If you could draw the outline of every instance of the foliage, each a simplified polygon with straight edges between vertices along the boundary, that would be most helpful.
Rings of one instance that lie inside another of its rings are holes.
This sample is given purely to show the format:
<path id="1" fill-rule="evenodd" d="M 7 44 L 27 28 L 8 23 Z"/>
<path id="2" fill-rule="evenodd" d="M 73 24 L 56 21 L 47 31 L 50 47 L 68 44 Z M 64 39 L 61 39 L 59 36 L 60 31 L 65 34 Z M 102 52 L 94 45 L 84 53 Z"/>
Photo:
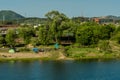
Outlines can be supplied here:
<path id="1" fill-rule="evenodd" d="M 4 40 L 5 40 L 3 36 L 0 34 L 0 46 L 3 46 L 5 42 Z"/>
<path id="2" fill-rule="evenodd" d="M 41 26 L 39 29 L 38 34 L 37 32 L 38 36 L 38 37 L 40 44 L 44 45 L 48 45 L 50 43 L 51 39 L 51 37 L 49 29 L 47 26 Z"/>
<path id="3" fill-rule="evenodd" d="M 41 18 L 33 17 L 29 17 L 31 18 L 26 18 L 18 20 L 20 24 L 21 23 L 33 25 L 44 24 L 46 24 L 47 20 L 46 18 Z"/>
<path id="4" fill-rule="evenodd" d="M 114 34 L 118 34 L 116 33 L 120 32 L 120 26 L 116 27 L 116 28 L 114 32 Z"/>
<path id="5" fill-rule="evenodd" d="M 62 30 L 62 36 L 75 36 L 76 32 L 76 30 L 79 25 L 71 20 L 67 21 L 63 21 L 60 26 Z"/>
<path id="6" fill-rule="evenodd" d="M 89 19 L 88 17 L 74 17 L 71 19 L 77 23 L 84 22 L 88 21 L 87 22 L 90 20 Z"/>
<path id="7" fill-rule="evenodd" d="M 25 47 L 21 48 L 19 48 L 18 51 L 22 52 L 26 52 L 30 51 L 30 49 Z"/>
<path id="8" fill-rule="evenodd" d="M 59 39 L 62 34 L 62 27 L 60 26 L 64 20 L 65 21 L 69 19 L 66 17 L 67 16 L 62 13 L 57 12 L 59 11 L 50 11 L 52 12 L 48 12 L 45 16 L 49 19 L 50 23 L 50 30 L 51 34 L 55 40 L 55 42 L 59 42 Z"/>
<path id="9" fill-rule="evenodd" d="M 100 50 L 100 51 L 108 53 L 111 53 L 112 52 L 109 40 L 101 40 L 98 45 L 98 46 Z"/>
<path id="10" fill-rule="evenodd" d="M 15 40 L 17 36 L 16 33 L 17 32 L 13 29 L 9 29 L 11 30 L 8 30 L 6 35 L 5 40 L 9 46 L 15 46 L 16 42 Z"/>
<path id="11" fill-rule="evenodd" d="M 78 28 L 76 32 L 76 42 L 80 44 L 80 45 L 87 46 L 89 45 L 98 43 L 99 39 L 99 29 L 98 31 L 97 27 L 91 26 L 82 26 L 78 27 Z"/>
<path id="12" fill-rule="evenodd" d="M 33 45 L 34 47 L 38 45 L 36 44 L 39 44 L 39 41 L 37 37 L 32 37 L 31 40 L 32 47 Z"/>
<path id="13" fill-rule="evenodd" d="M 109 40 L 112 36 L 115 30 L 115 26 L 111 25 L 103 25 L 105 26 L 94 23 L 85 23 L 81 25 L 82 26 L 77 27 L 76 35 L 76 39 L 77 43 L 81 44 L 79 45 L 87 46 L 95 44 L 97 44 L 99 40 Z"/>
<path id="14" fill-rule="evenodd" d="M 101 26 L 100 30 L 101 34 L 100 39 L 105 40 L 107 40 L 111 38 L 111 36 L 115 30 L 115 27 L 111 25 L 103 25 L 105 26 Z"/>
<path id="15" fill-rule="evenodd" d="M 19 34 L 18 32 L 18 34 L 20 38 L 23 38 L 24 42 L 26 45 L 30 43 L 31 39 L 31 38 L 33 35 L 34 34 L 32 26 L 31 28 L 27 27 L 22 28 L 24 27 L 22 27 L 18 29 Z"/>
<path id="16" fill-rule="evenodd" d="M 120 26 L 116 27 L 116 28 L 111 39 L 116 41 L 118 41 L 116 42 L 120 44 Z"/>
<path id="17" fill-rule="evenodd" d="M 115 25 L 106 24 L 108 25 L 99 24 L 92 22 L 87 22 L 87 18 L 84 22 L 83 18 L 80 18 L 70 19 L 64 14 L 57 11 L 51 11 L 44 15 L 48 18 L 38 19 L 40 18 L 26 18 L 25 21 L 26 24 L 19 27 L 17 31 L 18 32 L 12 30 L 8 30 L 7 35 L 6 33 L 5 41 L 6 41 L 8 45 L 13 45 L 13 47 L 16 43 L 15 44 L 16 37 L 19 41 L 18 45 L 21 44 L 26 45 L 31 44 L 34 46 L 41 44 L 42 45 L 48 45 L 56 43 L 59 43 L 66 44 L 66 41 L 67 43 L 67 45 L 72 42 L 73 43 L 78 44 L 75 46 L 81 48 L 85 47 L 90 48 L 91 46 L 94 47 L 98 46 L 101 50 L 102 51 L 109 52 L 111 48 L 108 40 L 111 40 L 111 38 L 116 38 L 117 42 L 120 43 L 120 27 L 117 27 L 117 29 Z M 4 43 L 4 39 L 0 34 L 0 43 L 2 44 Z M 39 23 L 41 20 L 45 23 L 40 25 L 39 24 Z M 84 54 L 82 53 L 80 54 L 76 54 L 77 56 L 82 55 Z M 32 26 L 35 25 L 39 27 L 35 28 Z M 68 42 L 67 41 L 68 39 L 68 37 L 71 41 Z M 17 34 L 20 37 L 18 38 L 17 38 Z M 70 50 L 66 48 L 65 50 L 69 51 L 67 50 Z M 75 41 L 76 39 L 76 43 Z M 24 23 L 24 20 L 23 21 Z M 28 25 L 29 24 L 31 25 Z"/>
<path id="18" fill-rule="evenodd" d="M 118 41 L 116 42 L 120 44 L 120 32 L 118 32 L 115 34 L 114 35 L 112 38 L 112 40 Z"/>
<path id="19" fill-rule="evenodd" d="M 68 57 L 78 58 L 89 57 L 86 55 L 92 56 L 90 57 L 94 57 L 94 55 L 95 55 L 99 52 L 94 48 L 77 48 L 73 47 L 75 48 L 70 47 L 66 47 L 65 50 L 66 50 L 65 54 L 66 53 L 65 55 Z M 91 53 L 92 53 L 92 54 L 91 55 Z"/>

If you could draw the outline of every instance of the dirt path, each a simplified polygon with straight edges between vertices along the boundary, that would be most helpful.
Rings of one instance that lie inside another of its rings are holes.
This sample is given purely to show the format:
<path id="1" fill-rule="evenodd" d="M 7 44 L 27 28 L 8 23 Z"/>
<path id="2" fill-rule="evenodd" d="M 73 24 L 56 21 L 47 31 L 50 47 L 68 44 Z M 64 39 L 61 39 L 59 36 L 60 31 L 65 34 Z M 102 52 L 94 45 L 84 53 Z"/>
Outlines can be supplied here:
<path id="1" fill-rule="evenodd" d="M 48 56 L 43 53 L 0 53 L 0 58 L 37 58 L 46 57 Z"/>
<path id="2" fill-rule="evenodd" d="M 34 58 L 32 59 L 37 58 L 44 58 L 45 57 L 52 58 L 51 54 L 49 52 L 45 53 L 44 52 L 34 53 L 26 53 L 28 52 L 24 53 L 20 52 L 18 53 L 4 53 L 0 52 L 0 58 L 7 59 L 17 59 L 30 58 Z M 74 60 L 72 58 L 68 58 L 66 57 L 61 53 L 60 53 L 58 58 L 55 59 L 58 60 Z"/>

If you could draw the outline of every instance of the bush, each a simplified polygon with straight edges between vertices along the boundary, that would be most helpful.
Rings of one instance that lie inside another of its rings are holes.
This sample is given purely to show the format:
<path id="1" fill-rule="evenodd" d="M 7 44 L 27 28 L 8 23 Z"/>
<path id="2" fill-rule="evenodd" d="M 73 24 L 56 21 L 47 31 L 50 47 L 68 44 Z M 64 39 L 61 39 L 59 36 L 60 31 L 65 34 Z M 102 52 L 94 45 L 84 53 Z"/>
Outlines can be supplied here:
<path id="1" fill-rule="evenodd" d="M 103 25 L 105 26 L 101 26 L 100 30 L 101 34 L 100 35 L 100 39 L 104 40 L 108 40 L 112 37 L 111 36 L 115 30 L 115 27 L 110 25 Z"/>
<path id="2" fill-rule="evenodd" d="M 25 47 L 18 49 L 18 51 L 23 52 L 32 51 L 28 48 Z"/>
<path id="3" fill-rule="evenodd" d="M 118 44 L 120 44 L 120 32 L 118 32 L 112 37 L 112 41 L 113 40 L 117 41 Z"/>
<path id="4" fill-rule="evenodd" d="M 100 33 L 99 25 L 97 26 L 82 26 L 77 29 L 76 34 L 76 42 L 80 44 L 80 45 L 87 46 L 94 45 L 98 43 L 99 39 L 100 35 L 99 37 Z"/>
<path id="5" fill-rule="evenodd" d="M 111 47 L 109 41 L 110 40 L 101 40 L 98 45 L 99 48 L 101 52 L 110 53 L 112 52 Z"/>
<path id="6" fill-rule="evenodd" d="M 64 55 L 68 57 L 70 53 L 69 52 L 70 47 L 68 46 L 67 45 L 64 49 Z"/>

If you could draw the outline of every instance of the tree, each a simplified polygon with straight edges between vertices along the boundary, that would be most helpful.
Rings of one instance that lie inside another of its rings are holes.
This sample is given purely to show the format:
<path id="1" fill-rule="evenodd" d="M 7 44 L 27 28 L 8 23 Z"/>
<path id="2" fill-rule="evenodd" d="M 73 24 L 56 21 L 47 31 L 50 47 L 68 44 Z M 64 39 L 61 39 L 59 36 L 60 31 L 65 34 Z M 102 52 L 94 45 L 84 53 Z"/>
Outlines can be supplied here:
<path id="1" fill-rule="evenodd" d="M 38 42 L 39 44 L 39 41 L 37 37 L 32 37 L 31 40 L 32 47 L 33 45 L 34 47 L 37 46 Z"/>
<path id="2" fill-rule="evenodd" d="M 62 27 L 59 26 L 63 23 L 61 22 L 65 21 L 69 19 L 66 17 L 67 16 L 62 13 L 57 12 L 59 11 L 52 11 L 50 12 L 49 12 L 45 15 L 48 19 L 50 23 L 50 29 L 51 35 L 53 35 L 54 40 L 55 38 L 55 42 L 59 42 L 59 39 L 62 34 Z"/>
<path id="3" fill-rule="evenodd" d="M 120 26 L 116 27 L 111 39 L 116 41 L 118 41 L 116 42 L 120 44 Z"/>
<path id="4" fill-rule="evenodd" d="M 71 20 L 67 21 L 63 21 L 60 26 L 63 32 L 62 33 L 63 36 L 65 31 L 65 34 L 67 31 L 67 35 L 70 35 L 75 36 L 76 30 L 79 25 Z"/>
<path id="5" fill-rule="evenodd" d="M 103 25 L 105 26 L 101 26 L 100 30 L 101 34 L 100 39 L 105 40 L 106 40 L 110 39 L 112 34 L 115 30 L 115 27 L 111 25 Z"/>
<path id="6" fill-rule="evenodd" d="M 50 43 L 51 39 L 51 34 L 49 30 L 49 27 L 45 25 L 43 27 L 42 25 L 39 29 L 38 34 L 37 32 L 38 36 L 38 39 L 40 43 L 40 44 L 44 45 L 48 45 Z"/>
<path id="7" fill-rule="evenodd" d="M 19 37 L 23 39 L 24 43 L 25 45 L 26 43 L 26 45 L 30 43 L 31 39 L 31 38 L 34 34 L 33 29 L 34 31 L 34 29 L 30 27 L 26 27 L 22 28 L 22 27 L 18 29 L 18 31 Z"/>
<path id="8" fill-rule="evenodd" d="M 80 28 L 77 30 L 76 37 L 77 42 L 82 45 L 91 45 L 91 42 L 93 33 L 91 28 L 90 27 L 86 27 L 84 28 Z"/>
<path id="9" fill-rule="evenodd" d="M 8 30 L 6 35 L 5 40 L 9 46 L 13 46 L 11 47 L 15 46 L 16 42 L 15 40 L 17 37 L 16 31 L 13 29 L 9 29 L 11 30 Z"/>
<path id="10" fill-rule="evenodd" d="M 5 42 L 4 40 L 5 40 L 3 36 L 0 34 L 0 46 L 3 46 Z"/>
<path id="11" fill-rule="evenodd" d="M 86 23 L 88 24 L 84 24 L 78 27 L 77 26 L 76 37 L 76 42 L 84 46 L 87 46 L 97 44 L 100 38 L 100 34 L 101 34 L 99 27 L 100 29 L 100 26 L 95 24 L 96 25 L 91 24 L 93 25 Z"/>

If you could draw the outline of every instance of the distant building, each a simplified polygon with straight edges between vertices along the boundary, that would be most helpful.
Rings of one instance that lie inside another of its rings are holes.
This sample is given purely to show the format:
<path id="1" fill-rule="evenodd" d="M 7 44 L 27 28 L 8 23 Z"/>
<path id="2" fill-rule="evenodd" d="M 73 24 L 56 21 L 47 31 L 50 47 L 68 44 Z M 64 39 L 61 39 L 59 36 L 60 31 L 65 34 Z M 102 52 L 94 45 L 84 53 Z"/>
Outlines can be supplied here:
<path id="1" fill-rule="evenodd" d="M 102 18 L 93 18 L 93 21 L 100 24 L 110 24 L 115 23 L 115 20 L 114 19 Z"/>

